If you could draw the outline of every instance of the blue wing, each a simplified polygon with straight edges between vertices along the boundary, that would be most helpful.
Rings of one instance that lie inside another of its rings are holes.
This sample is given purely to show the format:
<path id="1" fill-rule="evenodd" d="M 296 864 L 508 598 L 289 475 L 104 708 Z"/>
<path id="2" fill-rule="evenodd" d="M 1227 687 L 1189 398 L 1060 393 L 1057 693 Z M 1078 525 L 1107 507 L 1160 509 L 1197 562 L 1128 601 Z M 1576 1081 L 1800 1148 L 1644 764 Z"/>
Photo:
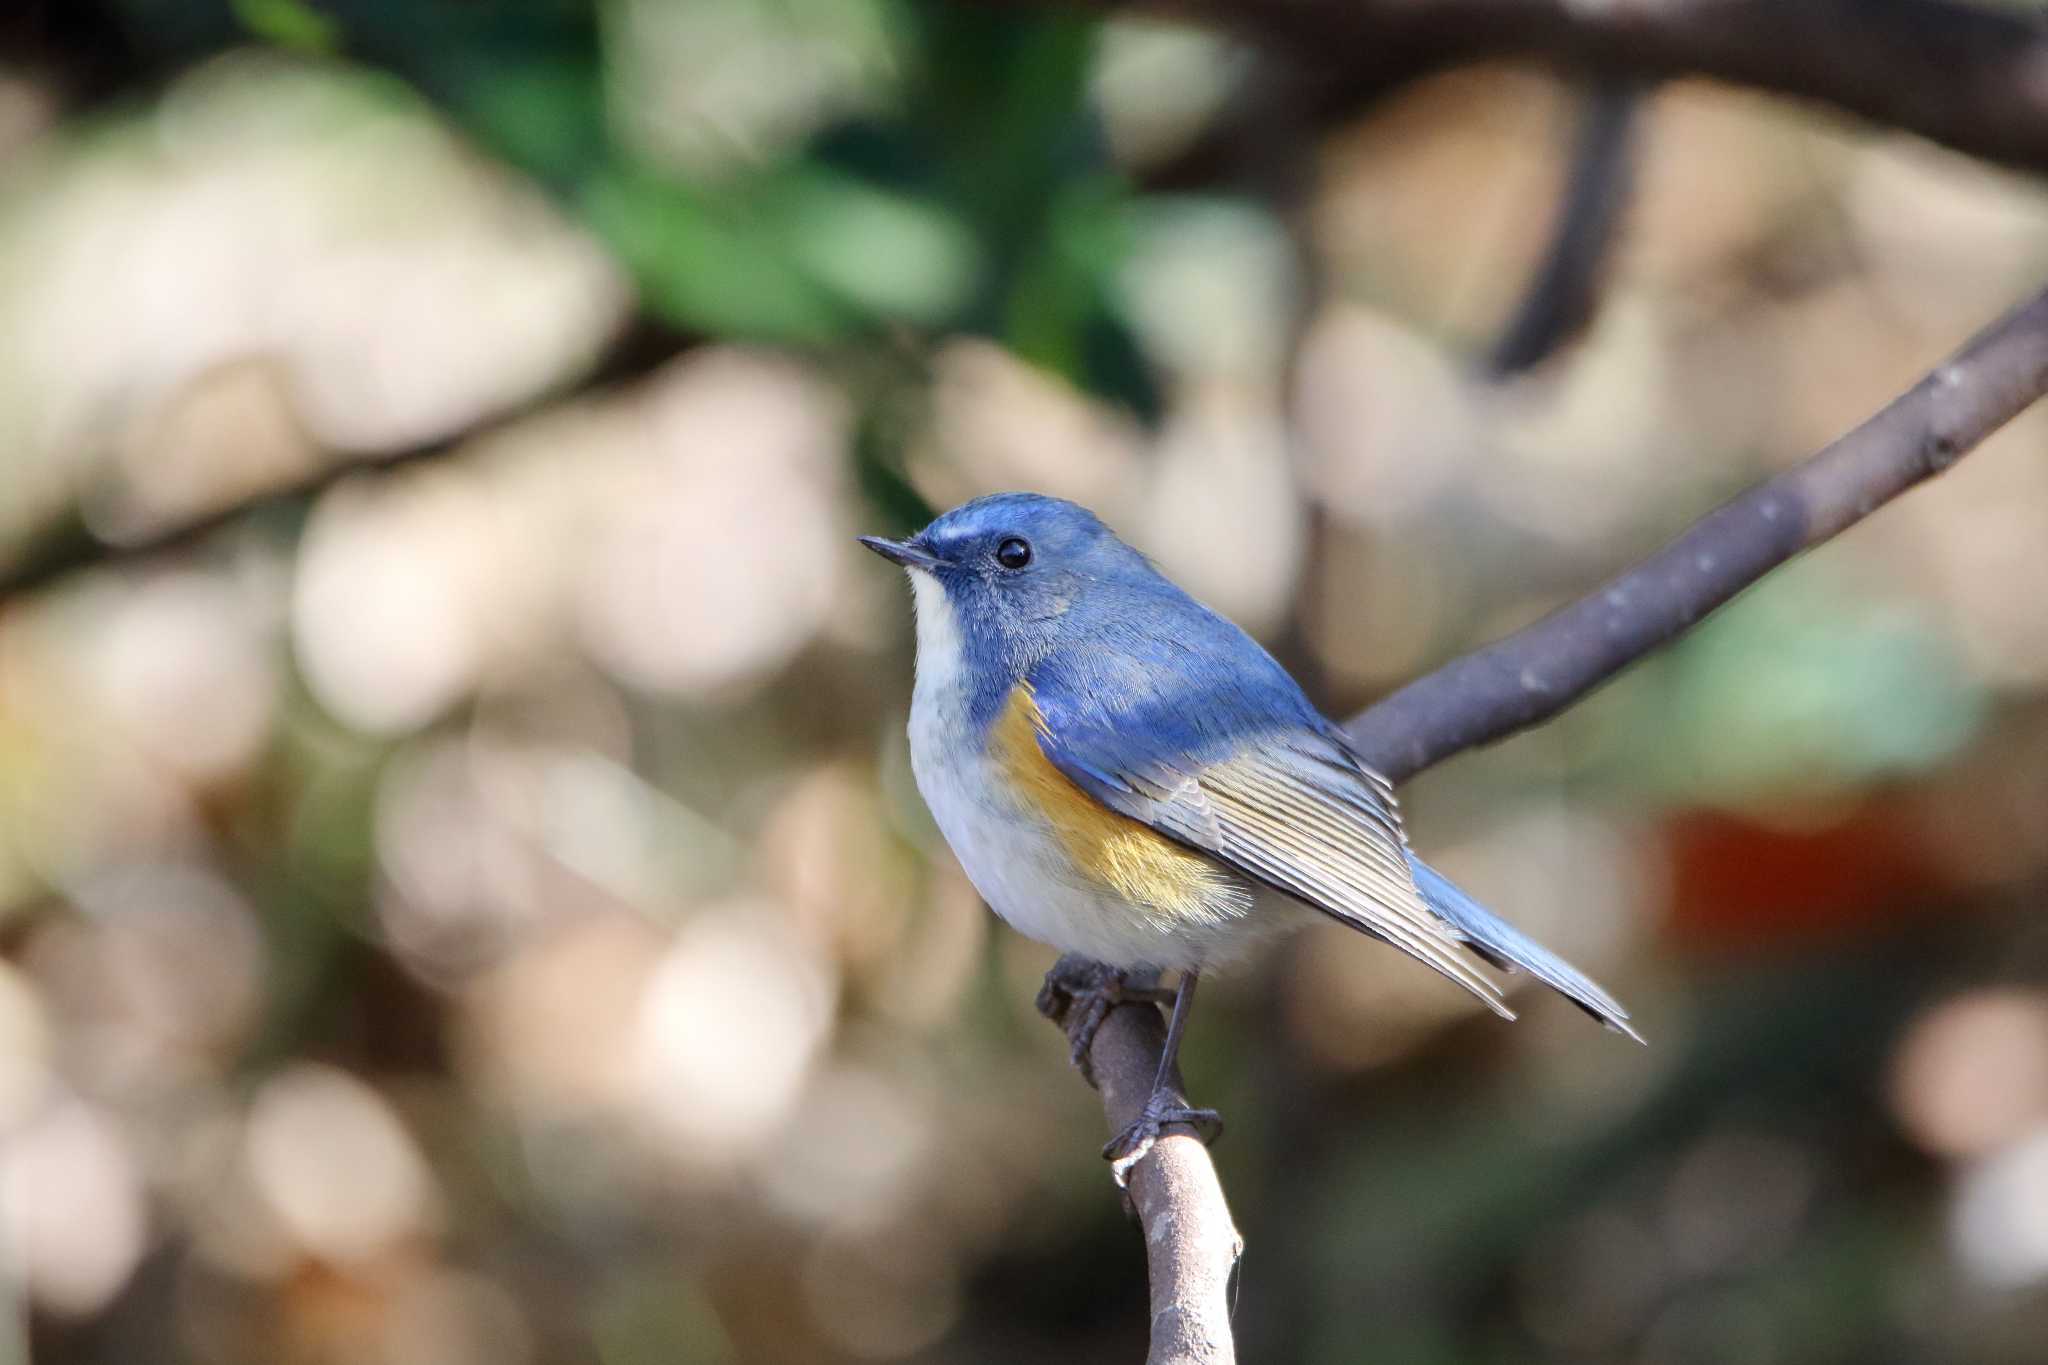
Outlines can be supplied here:
<path id="1" fill-rule="evenodd" d="M 1358 762 L 1277 663 L 1231 626 L 1236 641 L 1205 639 L 1200 629 L 1145 641 L 1142 654 L 1114 645 L 1043 663 L 1028 679 L 1042 722 L 1039 744 L 1055 767 L 1102 804 L 1418 958 L 1511 1019 L 1498 987 L 1464 950 L 1464 935 L 1433 911 L 1415 882 L 1396 808 L 1386 784 Z"/>
<path id="2" fill-rule="evenodd" d="M 1525 969 L 1610 1028 L 1640 1043 L 1646 1041 L 1629 1022 L 1629 1012 L 1600 986 L 1555 953 L 1497 917 L 1423 861 L 1410 855 L 1410 862 L 1419 888 L 1432 908 L 1460 932 L 1475 949 L 1492 962 L 1510 970 Z"/>
<path id="3" fill-rule="evenodd" d="M 1470 952 L 1506 969 L 1523 968 L 1611 1026 L 1636 1037 L 1623 1007 L 1569 964 L 1488 912 L 1410 853 L 1393 794 L 1385 780 L 1363 763 L 1275 660 L 1235 627 L 1183 597 L 1165 630 L 1155 615 L 1143 635 L 1120 625 L 1100 631 L 1101 648 L 1063 652 L 1036 668 L 1028 680 L 1042 718 L 1039 742 L 1049 761 L 1096 801 L 1283 893 L 1408 952 L 1511 1019 L 1497 985 L 1472 962 Z"/>

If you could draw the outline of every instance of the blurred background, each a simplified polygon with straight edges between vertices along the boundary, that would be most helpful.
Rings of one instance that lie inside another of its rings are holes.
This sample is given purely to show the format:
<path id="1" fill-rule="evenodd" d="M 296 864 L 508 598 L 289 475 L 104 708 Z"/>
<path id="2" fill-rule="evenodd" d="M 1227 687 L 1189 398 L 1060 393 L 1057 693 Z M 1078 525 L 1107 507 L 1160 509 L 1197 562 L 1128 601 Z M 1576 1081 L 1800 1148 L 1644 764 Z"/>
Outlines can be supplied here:
<path id="1" fill-rule="evenodd" d="M 1847 430 L 2037 283 L 2048 265 L 2048 196 L 2033 180 L 1812 108 L 1699 82 L 1593 90 L 1530 66 L 1466 67 L 1307 119 L 1264 57 L 1213 31 L 1061 10 L 888 0 L 45 0 L 0 22 L 0 1361 L 299 1365 L 1135 1361 L 1146 1325 L 1142 1251 L 1097 1158 L 1103 1115 L 1031 1001 L 1050 954 L 996 924 L 961 876 L 908 781 L 909 594 L 852 536 L 902 532 L 969 494 L 1019 486 L 1078 498 L 1276 650 L 1336 716 L 1586 590 L 1716 503 Z M 2040 1361 L 2048 1316 L 2048 419 L 2032 413 L 1942 479 L 1766 583 L 1551 726 L 1429 772 L 1405 793 L 1421 851 L 1622 995 L 1653 1044 L 1636 1050 L 1537 994 L 1510 1028 L 1395 953 L 1331 928 L 1206 993 L 1185 1056 L 1193 1093 L 1231 1121 L 1216 1158 L 1248 1243 L 1237 1322 L 1247 1361 Z"/>

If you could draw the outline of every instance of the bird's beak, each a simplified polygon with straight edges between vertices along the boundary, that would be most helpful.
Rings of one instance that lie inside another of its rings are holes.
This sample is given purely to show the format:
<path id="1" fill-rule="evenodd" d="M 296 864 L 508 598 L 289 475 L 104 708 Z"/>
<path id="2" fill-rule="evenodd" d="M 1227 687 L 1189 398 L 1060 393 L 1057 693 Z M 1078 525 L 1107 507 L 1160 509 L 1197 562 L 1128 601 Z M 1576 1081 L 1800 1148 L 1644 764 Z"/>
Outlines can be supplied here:
<path id="1" fill-rule="evenodd" d="M 860 543 L 884 558 L 907 568 L 935 570 L 941 566 L 942 561 L 912 543 L 895 541 L 873 536 L 860 536 Z"/>

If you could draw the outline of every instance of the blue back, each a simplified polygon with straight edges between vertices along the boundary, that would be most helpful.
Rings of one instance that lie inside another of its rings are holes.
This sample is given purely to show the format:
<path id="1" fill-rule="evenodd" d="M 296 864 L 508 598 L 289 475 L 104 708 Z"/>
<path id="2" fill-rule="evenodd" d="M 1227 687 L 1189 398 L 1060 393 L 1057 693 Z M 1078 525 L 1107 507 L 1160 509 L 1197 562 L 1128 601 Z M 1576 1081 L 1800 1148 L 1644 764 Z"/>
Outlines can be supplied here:
<path id="1" fill-rule="evenodd" d="M 1212 612 L 1155 572 L 1150 582 L 1097 589 L 1079 608 L 1067 639 L 1027 674 L 1051 730 L 1065 750 L 1118 756 L 1118 769 L 1142 772 L 1168 762 L 1184 773 L 1229 757 L 1256 737 L 1303 731 L 1324 734 L 1331 728 L 1275 659 L 1234 624 Z"/>

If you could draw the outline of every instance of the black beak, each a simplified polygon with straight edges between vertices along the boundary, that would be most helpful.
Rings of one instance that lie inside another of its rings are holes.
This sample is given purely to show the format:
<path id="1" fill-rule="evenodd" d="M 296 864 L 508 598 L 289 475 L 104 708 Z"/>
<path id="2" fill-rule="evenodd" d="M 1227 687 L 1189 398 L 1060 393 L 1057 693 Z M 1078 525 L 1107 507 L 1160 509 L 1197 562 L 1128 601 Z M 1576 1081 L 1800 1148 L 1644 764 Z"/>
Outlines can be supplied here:
<path id="1" fill-rule="evenodd" d="M 884 558 L 907 568 L 934 570 L 941 566 L 942 561 L 910 542 L 900 542 L 872 536 L 860 536 L 860 543 Z"/>

